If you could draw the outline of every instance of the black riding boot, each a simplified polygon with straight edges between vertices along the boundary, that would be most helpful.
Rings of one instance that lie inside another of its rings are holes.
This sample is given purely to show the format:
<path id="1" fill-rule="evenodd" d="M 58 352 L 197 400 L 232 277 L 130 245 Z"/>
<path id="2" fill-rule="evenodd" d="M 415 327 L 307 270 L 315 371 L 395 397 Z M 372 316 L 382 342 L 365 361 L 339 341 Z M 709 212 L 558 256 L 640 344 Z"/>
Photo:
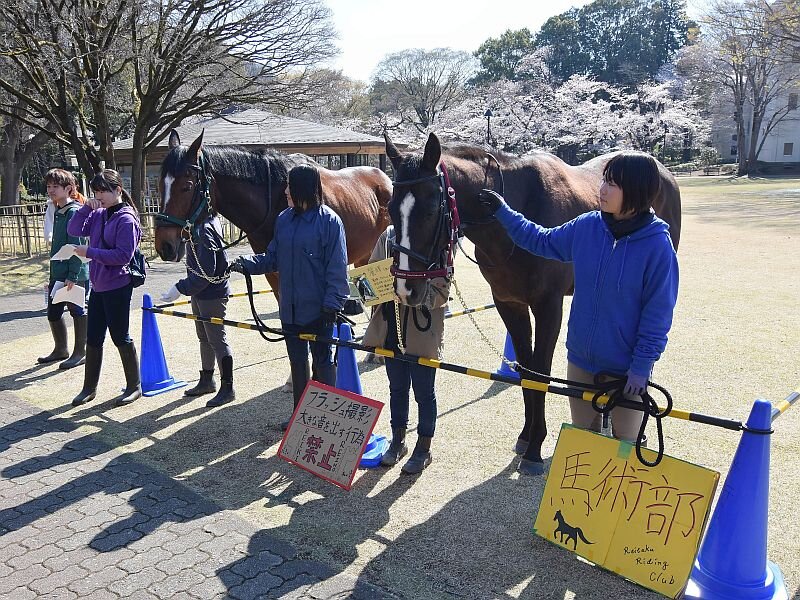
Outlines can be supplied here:
<path id="1" fill-rule="evenodd" d="M 405 440 L 406 432 L 406 428 L 397 428 L 393 430 L 392 442 L 380 461 L 383 466 L 394 466 L 407 454 L 408 450 Z"/>
<path id="2" fill-rule="evenodd" d="M 431 463 L 432 459 L 430 448 L 432 437 L 423 436 L 419 436 L 415 447 L 410 458 L 402 467 L 402 472 L 410 474 L 417 474 L 421 472 Z"/>
<path id="3" fill-rule="evenodd" d="M 103 354 L 103 348 L 87 345 L 86 350 L 85 365 L 84 382 L 82 391 L 73 399 L 72 406 L 80 406 L 94 399 L 96 395 L 96 391 L 100 376 Z"/>
<path id="4" fill-rule="evenodd" d="M 221 379 L 221 383 L 219 391 L 214 397 L 207 402 L 207 407 L 218 407 L 233 401 L 236 397 L 233 387 L 233 361 L 232 356 L 225 356 L 220 361 Z"/>
<path id="5" fill-rule="evenodd" d="M 54 341 L 54 349 L 49 355 L 37 358 L 37 362 L 41 364 L 49 363 L 65 359 L 69 357 L 69 353 L 67 343 L 67 328 L 63 316 L 56 321 L 49 321 L 51 331 Z"/>
<path id="6" fill-rule="evenodd" d="M 211 370 L 200 370 L 200 378 L 197 385 L 184 391 L 184 396 L 199 396 L 215 392 L 217 389 L 216 384 L 213 377 L 214 373 L 213 369 Z"/>
<path id="7" fill-rule="evenodd" d="M 307 384 L 309 377 L 309 366 L 307 361 L 295 362 L 290 363 L 291 375 L 293 386 L 293 410 L 297 407 Z M 289 425 L 290 419 L 281 423 L 281 430 L 286 431 Z"/>
<path id="8" fill-rule="evenodd" d="M 116 406 L 121 406 L 129 404 L 140 398 L 142 394 L 140 374 L 138 358 L 134 342 L 130 342 L 118 347 L 120 358 L 122 363 L 126 381 L 126 388 L 114 401 Z"/>
<path id="9" fill-rule="evenodd" d="M 87 314 L 81 316 L 73 317 L 74 329 L 74 348 L 71 356 L 59 365 L 59 369 L 70 369 L 85 363 L 86 346 L 87 336 Z"/>

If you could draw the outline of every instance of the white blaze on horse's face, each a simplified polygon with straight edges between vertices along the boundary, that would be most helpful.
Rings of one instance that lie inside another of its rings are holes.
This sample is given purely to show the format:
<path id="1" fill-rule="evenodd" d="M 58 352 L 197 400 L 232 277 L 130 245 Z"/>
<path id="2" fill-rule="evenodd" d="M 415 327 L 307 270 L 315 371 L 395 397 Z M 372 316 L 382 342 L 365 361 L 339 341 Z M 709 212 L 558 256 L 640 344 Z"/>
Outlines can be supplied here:
<path id="1" fill-rule="evenodd" d="M 163 210 L 165 211 L 167 207 L 170 197 L 171 188 L 175 178 L 171 175 L 166 175 L 164 178 L 164 187 Z"/>
<path id="2" fill-rule="evenodd" d="M 399 244 L 406 248 L 411 248 L 409 228 L 410 217 L 415 201 L 413 194 L 408 192 L 401 202 L 399 210 L 401 219 L 401 227 L 402 235 Z M 405 278 L 396 277 L 396 281 L 395 290 L 401 301 L 406 301 L 413 292 L 407 285 Z M 410 271 L 409 256 L 401 251 L 399 254 L 399 270 Z"/>

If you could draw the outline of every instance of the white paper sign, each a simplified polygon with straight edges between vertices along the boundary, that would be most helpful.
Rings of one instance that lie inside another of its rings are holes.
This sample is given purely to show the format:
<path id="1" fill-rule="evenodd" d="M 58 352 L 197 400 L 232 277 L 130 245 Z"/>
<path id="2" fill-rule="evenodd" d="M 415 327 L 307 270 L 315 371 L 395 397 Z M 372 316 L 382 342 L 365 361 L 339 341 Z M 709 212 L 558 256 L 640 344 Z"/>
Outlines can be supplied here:
<path id="1" fill-rule="evenodd" d="M 60 248 L 56 254 L 51 257 L 50 261 L 56 260 L 60 261 L 69 259 L 76 255 L 75 252 L 76 246 L 73 244 L 66 244 Z M 91 259 L 84 257 L 77 256 L 81 261 L 85 263 L 89 262 Z"/>
<path id="2" fill-rule="evenodd" d="M 63 282 L 58 281 L 54 285 L 51 294 L 53 304 L 56 304 L 64 302 L 69 302 L 79 306 L 85 306 L 85 289 L 81 286 L 77 284 L 73 285 L 72 289 L 68 289 Z"/>

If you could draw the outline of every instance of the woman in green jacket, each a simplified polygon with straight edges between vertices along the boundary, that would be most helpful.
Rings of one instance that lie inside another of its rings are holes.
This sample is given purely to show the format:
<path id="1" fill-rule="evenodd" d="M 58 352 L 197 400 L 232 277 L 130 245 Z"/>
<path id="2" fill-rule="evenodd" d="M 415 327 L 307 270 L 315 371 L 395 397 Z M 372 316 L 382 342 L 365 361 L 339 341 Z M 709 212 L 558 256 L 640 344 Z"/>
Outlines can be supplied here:
<path id="1" fill-rule="evenodd" d="M 58 368 L 67 369 L 84 364 L 87 329 L 87 319 L 85 307 L 85 301 L 88 294 L 88 266 L 77 256 L 73 256 L 66 260 L 50 260 L 50 274 L 48 286 L 48 297 L 47 316 L 54 342 L 54 349 L 49 355 L 38 358 L 38 362 L 43 364 L 63 360 Z M 48 195 L 55 207 L 50 257 L 54 255 L 66 244 L 83 245 L 87 243 L 86 238 L 69 235 L 67 231 L 67 224 L 86 199 L 77 191 L 77 182 L 71 173 L 62 169 L 52 169 L 44 176 Z M 84 288 L 83 303 L 79 305 L 67 302 L 53 303 L 54 286 L 59 282 L 69 289 L 76 285 Z M 66 308 L 73 318 L 75 340 L 72 355 L 69 355 L 67 340 L 67 328 L 63 318 L 63 313 Z"/>

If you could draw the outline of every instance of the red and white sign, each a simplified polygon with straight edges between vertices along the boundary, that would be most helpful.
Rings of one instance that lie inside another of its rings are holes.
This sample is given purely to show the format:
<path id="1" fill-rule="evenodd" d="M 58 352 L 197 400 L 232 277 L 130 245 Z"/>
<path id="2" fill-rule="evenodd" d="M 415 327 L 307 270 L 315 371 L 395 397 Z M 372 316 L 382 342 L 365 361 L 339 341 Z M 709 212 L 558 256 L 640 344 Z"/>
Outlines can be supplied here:
<path id="1" fill-rule="evenodd" d="M 384 405 L 372 399 L 310 380 L 293 415 L 278 451 L 278 456 L 344 489 L 349 490 L 372 431 Z"/>

